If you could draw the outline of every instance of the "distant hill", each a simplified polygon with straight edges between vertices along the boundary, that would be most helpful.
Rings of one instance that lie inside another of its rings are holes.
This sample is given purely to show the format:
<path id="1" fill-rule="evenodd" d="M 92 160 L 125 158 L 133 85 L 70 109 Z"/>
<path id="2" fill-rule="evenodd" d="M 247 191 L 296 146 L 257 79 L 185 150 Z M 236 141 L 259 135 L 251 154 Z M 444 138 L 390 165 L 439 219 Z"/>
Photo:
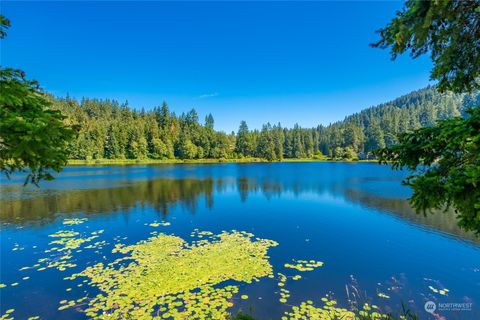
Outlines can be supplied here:
<path id="1" fill-rule="evenodd" d="M 280 124 L 275 125 L 265 124 L 261 130 L 248 130 L 247 124 L 243 122 L 236 134 L 229 134 L 214 130 L 214 118 L 210 115 L 201 124 L 195 109 L 178 116 L 171 112 L 166 104 L 149 111 L 138 111 L 112 100 L 84 99 L 78 101 L 68 98 L 52 98 L 55 107 L 61 110 L 71 123 L 80 125 L 80 131 L 77 139 L 70 146 L 72 159 L 187 159 L 257 157 L 275 160 L 290 158 L 321 157 L 321 154 L 334 158 L 354 159 L 359 156 L 364 157 L 376 149 L 395 144 L 399 133 L 434 124 L 436 120 L 463 115 L 465 110 L 471 106 L 480 105 L 480 92 L 469 94 L 442 94 L 436 91 L 434 87 L 428 87 L 402 96 L 392 101 L 375 106 L 346 117 L 344 120 L 325 126 L 320 125 L 315 128 L 302 128 L 297 125 L 292 128 L 282 128 Z"/>
<path id="2" fill-rule="evenodd" d="M 326 154 L 332 153 L 335 147 L 351 147 L 356 151 L 369 152 L 383 146 L 390 146 L 397 142 L 396 137 L 399 133 L 427 126 L 432 126 L 438 120 L 464 115 L 464 111 L 469 107 L 480 106 L 480 92 L 469 94 L 440 93 L 432 86 L 404 95 L 389 102 L 365 109 L 360 112 L 348 116 L 342 121 L 337 122 L 325 127 L 320 126 L 317 128 L 321 133 L 320 150 Z"/>

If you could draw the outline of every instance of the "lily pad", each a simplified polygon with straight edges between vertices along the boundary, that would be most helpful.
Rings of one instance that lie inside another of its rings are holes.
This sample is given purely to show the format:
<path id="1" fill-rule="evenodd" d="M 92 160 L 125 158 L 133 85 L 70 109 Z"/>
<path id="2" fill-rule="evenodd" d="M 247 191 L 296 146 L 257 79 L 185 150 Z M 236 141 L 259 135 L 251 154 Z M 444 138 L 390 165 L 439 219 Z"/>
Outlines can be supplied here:
<path id="1" fill-rule="evenodd" d="M 87 317 L 96 318 L 106 313 L 113 318 L 123 318 L 127 315 L 134 318 L 149 318 L 155 315 L 165 318 L 184 319 L 224 319 L 228 314 L 227 309 L 233 306 L 231 299 L 238 291 L 238 287 L 234 285 L 222 287 L 222 283 L 229 280 L 248 283 L 272 274 L 272 267 L 268 260 L 267 250 L 278 243 L 264 239 L 253 239 L 251 233 L 232 231 L 216 235 L 202 234 L 209 239 L 194 242 L 190 244 L 177 236 L 162 234 L 157 235 L 133 245 L 116 244 L 113 252 L 124 256 L 109 264 L 98 263 L 69 278 L 87 277 L 90 285 L 102 292 L 88 301 L 89 307 L 85 310 Z M 249 298 L 245 294 L 242 299 Z"/>

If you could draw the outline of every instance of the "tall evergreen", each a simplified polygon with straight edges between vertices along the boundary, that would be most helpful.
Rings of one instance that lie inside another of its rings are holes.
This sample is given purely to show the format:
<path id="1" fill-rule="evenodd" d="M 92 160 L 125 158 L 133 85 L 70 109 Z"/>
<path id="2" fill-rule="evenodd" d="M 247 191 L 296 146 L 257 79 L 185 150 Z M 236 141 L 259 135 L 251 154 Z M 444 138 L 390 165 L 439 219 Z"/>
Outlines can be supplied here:
<path id="1" fill-rule="evenodd" d="M 398 98 L 390 102 L 366 109 L 327 126 L 320 125 L 315 128 L 303 128 L 296 124 L 293 128 L 282 128 L 281 124 L 263 126 L 262 130 L 249 130 L 247 123 L 242 120 L 236 135 L 214 130 L 214 117 L 209 113 L 205 118 L 204 124 L 200 124 L 198 113 L 193 109 L 179 116 L 170 111 L 166 103 L 152 110 L 136 111 L 128 106 L 128 103 L 120 104 L 116 101 L 85 98 L 78 102 L 68 97 L 64 99 L 55 99 L 50 97 L 54 107 L 62 111 L 69 125 L 77 125 L 80 129 L 77 137 L 69 143 L 70 157 L 74 159 L 149 159 L 195 159 L 210 158 L 259 157 L 271 160 L 281 160 L 285 158 L 300 158 L 324 155 L 333 158 L 355 159 L 359 157 L 371 156 L 374 150 L 397 143 L 397 134 L 422 127 L 430 126 L 438 120 L 464 115 L 464 110 L 480 101 L 480 94 L 476 92 L 469 94 L 440 94 L 432 86 Z"/>
<path id="2" fill-rule="evenodd" d="M 209 113 L 205 118 L 205 127 L 209 129 L 214 129 L 214 119 L 211 113 Z"/>
<path id="3" fill-rule="evenodd" d="M 263 125 L 262 130 L 261 130 L 257 147 L 257 153 L 256 153 L 258 157 L 266 159 L 270 161 L 277 160 L 277 156 L 275 150 L 275 144 L 273 131 L 270 123 L 265 124 L 267 125 Z"/>
<path id="4" fill-rule="evenodd" d="M 247 157 L 252 156 L 255 149 L 252 135 L 249 131 L 247 123 L 245 121 L 241 121 L 237 134 L 236 141 L 235 150 L 238 155 Z"/>

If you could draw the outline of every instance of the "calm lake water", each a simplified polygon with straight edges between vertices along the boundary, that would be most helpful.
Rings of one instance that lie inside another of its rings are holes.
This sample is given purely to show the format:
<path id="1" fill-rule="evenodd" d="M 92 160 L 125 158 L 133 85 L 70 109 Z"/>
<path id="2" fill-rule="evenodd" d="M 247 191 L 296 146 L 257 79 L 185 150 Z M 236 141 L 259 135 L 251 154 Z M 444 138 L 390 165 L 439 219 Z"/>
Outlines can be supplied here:
<path id="1" fill-rule="evenodd" d="M 279 303 L 277 279 L 264 278 L 251 284 L 239 284 L 240 293 L 249 295 L 247 300 L 235 299 L 233 310 L 250 310 L 259 319 L 279 319 L 291 306 L 310 299 L 317 305 L 326 294 L 331 294 L 341 306 L 348 306 L 347 291 L 357 290 L 362 298 L 388 311 L 400 311 L 402 302 L 415 311 L 421 319 L 435 319 L 423 309 L 425 302 L 430 300 L 438 303 L 472 303 L 471 310 L 436 312 L 448 319 L 480 319 L 480 248 L 478 239 L 458 229 L 453 212 L 426 216 L 416 215 L 406 201 L 411 192 L 400 183 L 407 173 L 392 171 L 389 167 L 368 163 L 274 163 L 270 164 L 236 164 L 67 167 L 54 181 L 42 182 L 41 188 L 22 187 L 23 179 L 2 180 L 0 221 L 2 225 L 1 240 L 1 283 L 7 286 L 1 289 L 1 315 L 9 309 L 15 309 L 12 314 L 17 320 L 39 315 L 43 319 L 82 319 L 81 307 L 58 311 L 59 301 L 66 299 L 75 299 L 96 294 L 94 288 L 63 278 L 99 261 L 110 261 L 112 249 L 117 239 L 129 245 L 148 238 L 153 230 L 177 235 L 187 240 L 194 228 L 219 233 L 223 230 L 238 230 L 250 232 L 257 237 L 278 241 L 279 245 L 268 251 L 275 272 L 285 272 L 284 264 L 295 259 L 318 260 L 325 263 L 322 267 L 303 273 L 300 281 L 286 281 L 291 294 L 288 304 Z M 21 268 L 35 265 L 46 253 L 52 238 L 48 236 L 67 227 L 62 223 L 68 218 L 89 218 L 85 222 L 70 228 L 78 232 L 104 230 L 95 241 L 103 241 L 95 249 L 76 252 L 72 259 L 77 266 L 63 271 L 51 268 L 41 271 Z M 157 228 L 148 225 L 155 221 L 171 223 Z M 377 293 L 385 293 L 390 299 L 380 297 Z M 433 290 L 449 290 L 441 294 Z"/>

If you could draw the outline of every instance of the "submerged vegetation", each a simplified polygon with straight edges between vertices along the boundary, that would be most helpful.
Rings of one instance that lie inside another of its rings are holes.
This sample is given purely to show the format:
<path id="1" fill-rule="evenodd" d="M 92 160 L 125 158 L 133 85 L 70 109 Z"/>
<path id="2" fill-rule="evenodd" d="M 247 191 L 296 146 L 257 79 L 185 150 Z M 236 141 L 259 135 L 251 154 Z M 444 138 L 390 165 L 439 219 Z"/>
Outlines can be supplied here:
<path id="1" fill-rule="evenodd" d="M 149 239 L 130 246 L 117 244 L 113 252 L 124 255 L 113 262 L 106 265 L 99 263 L 70 278 L 87 277 L 91 285 L 97 287 L 101 293 L 89 301 L 89 308 L 85 310 L 88 317 L 103 315 L 114 318 L 120 318 L 130 316 L 142 319 L 158 315 L 164 318 L 187 319 L 191 318 L 210 319 L 219 319 L 227 317 L 227 309 L 234 305 L 230 300 L 238 291 L 238 285 L 217 286 L 223 282 L 230 280 L 248 283 L 272 274 L 272 267 L 268 261 L 267 250 L 278 244 L 273 241 L 261 239 L 252 240 L 252 234 L 234 231 L 226 232 L 188 244 L 178 236 L 160 234 Z"/>
<path id="2" fill-rule="evenodd" d="M 85 301 L 89 306 L 84 310 L 88 317 L 148 319 L 152 318 L 183 319 L 254 319 L 249 315 L 240 312 L 235 316 L 231 316 L 229 310 L 233 306 L 236 299 L 249 300 L 248 295 L 243 294 L 238 297 L 239 287 L 236 283 L 251 283 L 264 277 L 275 278 L 268 254 L 269 248 L 279 245 L 275 241 L 256 238 L 250 233 L 238 231 L 224 232 L 216 235 L 208 231 L 200 231 L 196 230 L 190 235 L 197 239 L 190 244 L 175 235 L 157 234 L 150 238 L 132 245 L 116 244 L 112 252 L 122 256 L 109 264 L 99 263 L 87 268 L 83 271 L 66 278 L 68 280 L 86 277 L 86 283 L 98 289 L 100 293 L 94 297 L 60 301 L 59 311 L 76 306 Z M 382 314 L 377 306 L 365 304 L 358 313 L 338 307 L 335 300 L 326 297 L 321 300 L 325 303 L 322 307 L 315 307 L 312 301 L 303 302 L 285 313 L 282 319 L 353 319 L 390 319 L 388 314 Z M 322 266 L 323 262 L 312 260 L 294 260 L 294 263 L 286 263 L 284 267 L 302 272 L 311 271 Z M 300 275 L 289 276 L 277 272 L 278 283 L 281 303 L 287 303 L 291 291 L 283 288 L 289 278 L 296 281 L 301 279 Z M 227 281 L 233 284 L 225 285 Z"/>
<path id="3" fill-rule="evenodd" d="M 320 307 L 316 307 L 311 300 L 305 302 L 301 302 L 299 306 L 293 306 L 291 311 L 285 313 L 285 317 L 284 315 L 281 320 L 298 320 L 302 319 L 319 320 L 329 320 L 340 319 L 351 320 L 370 319 L 374 320 L 387 319 L 388 315 L 380 313 L 377 306 L 370 307 L 367 303 L 364 305 L 362 310 L 357 314 L 347 309 L 338 307 L 337 302 L 326 297 L 322 298 L 324 305 Z"/>
<path id="4" fill-rule="evenodd" d="M 309 300 L 296 305 L 287 304 L 291 294 L 287 287 L 290 283 L 304 279 L 297 272 L 311 272 L 323 266 L 323 261 L 294 259 L 284 264 L 285 273 L 275 272 L 269 260 L 269 250 L 279 244 L 272 240 L 257 238 L 251 233 L 233 230 L 219 233 L 194 229 L 191 233 L 192 241 L 187 241 L 177 236 L 153 231 L 150 238 L 129 245 L 119 242 L 127 238 L 114 237 L 115 244 L 110 245 L 100 238 L 105 234 L 103 230 L 87 232 L 88 226 L 81 225 L 89 221 L 85 218 L 63 219 L 62 225 L 71 229 L 60 229 L 48 236 L 53 239 L 45 251 L 46 257 L 38 259 L 38 263 L 30 267 L 23 267 L 19 271 L 42 271 L 48 269 L 64 272 L 73 268 L 79 272 L 64 276 L 65 280 L 73 283 L 66 291 L 70 296 L 73 287 L 89 286 L 93 291 L 93 296 L 85 291 L 82 296 L 59 301 L 58 311 L 73 309 L 84 314 L 89 318 L 116 319 L 242 319 L 255 320 L 252 315 L 241 310 L 232 313 L 241 301 L 248 302 L 250 298 L 244 291 L 243 286 L 263 280 L 277 282 L 279 301 L 288 309 L 280 319 L 345 319 L 349 320 L 374 319 L 392 319 L 375 305 L 364 304 L 360 311 L 338 307 L 336 300 L 329 296 L 321 299 L 320 306 Z M 89 249 L 95 250 L 98 255 L 103 257 L 101 262 L 88 266 L 77 266 L 76 253 Z M 0 319 L 13 319 L 15 309 L 9 309 Z M 145 226 L 169 226 L 167 222 L 155 221 Z M 29 280 L 28 275 L 21 280 Z M 106 254 L 111 257 L 106 261 Z"/>

